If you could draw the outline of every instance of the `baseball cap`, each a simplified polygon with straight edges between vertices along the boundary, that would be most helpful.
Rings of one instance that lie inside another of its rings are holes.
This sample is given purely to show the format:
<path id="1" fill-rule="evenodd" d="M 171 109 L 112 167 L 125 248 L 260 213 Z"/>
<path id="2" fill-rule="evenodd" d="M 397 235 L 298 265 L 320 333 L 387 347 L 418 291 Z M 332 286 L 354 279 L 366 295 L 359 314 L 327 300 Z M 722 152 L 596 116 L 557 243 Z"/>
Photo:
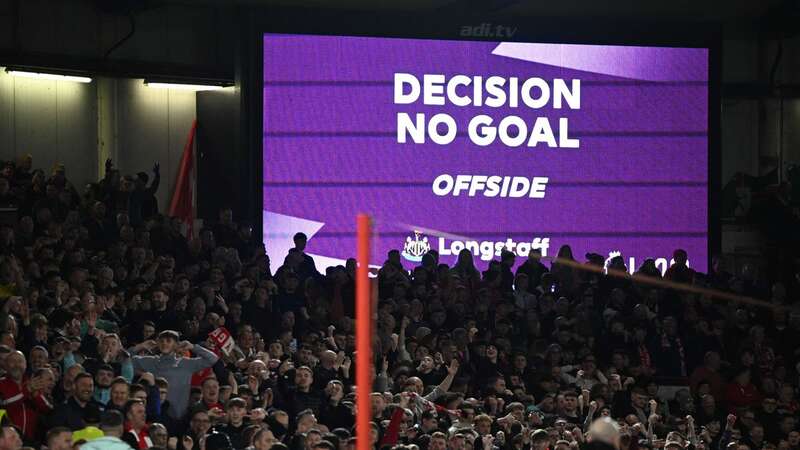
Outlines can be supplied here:
<path id="1" fill-rule="evenodd" d="M 549 440 L 549 434 L 546 430 L 542 429 L 537 429 L 532 433 L 531 438 L 532 441 L 536 441 Z"/>
<path id="2" fill-rule="evenodd" d="M 337 428 L 333 430 L 332 429 L 332 433 L 336 435 L 342 440 L 349 439 L 347 438 L 351 437 L 351 433 L 345 428 Z"/>
<path id="3" fill-rule="evenodd" d="M 254 394 L 251 388 L 247 385 L 239 385 L 238 388 L 238 392 L 240 395 L 245 394 L 253 396 Z"/>
<path id="4" fill-rule="evenodd" d="M 179 338 L 179 334 L 177 331 L 171 330 L 164 330 L 159 333 L 158 336 L 159 339 L 164 338 L 171 338 L 177 341 Z"/>
<path id="5" fill-rule="evenodd" d="M 236 397 L 232 398 L 228 401 L 227 406 L 229 408 L 235 407 L 246 408 L 247 405 L 245 400 L 239 397 Z"/>
<path id="6" fill-rule="evenodd" d="M 70 340 L 66 337 L 61 335 L 57 335 L 50 339 L 50 345 L 60 344 L 64 344 L 68 345 L 70 344 Z"/>
<path id="7" fill-rule="evenodd" d="M 87 427 L 79 430 L 73 431 L 72 438 L 73 445 L 77 443 L 82 441 L 85 443 L 99 438 L 104 437 L 104 433 L 99 429 L 95 427 Z"/>

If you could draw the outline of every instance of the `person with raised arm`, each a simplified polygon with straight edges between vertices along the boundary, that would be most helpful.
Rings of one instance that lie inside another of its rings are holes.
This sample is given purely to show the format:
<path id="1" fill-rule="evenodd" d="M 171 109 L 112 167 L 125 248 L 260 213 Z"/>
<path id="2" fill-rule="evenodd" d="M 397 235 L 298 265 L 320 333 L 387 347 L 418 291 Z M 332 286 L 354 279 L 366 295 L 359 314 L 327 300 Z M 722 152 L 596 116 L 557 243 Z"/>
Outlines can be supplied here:
<path id="1" fill-rule="evenodd" d="M 189 404 L 191 374 L 212 366 L 218 361 L 218 356 L 212 352 L 200 346 L 196 346 L 187 341 L 178 342 L 179 335 L 176 331 L 166 330 L 159 333 L 158 342 L 152 340 L 141 343 L 132 349 L 132 353 L 136 354 L 143 349 L 152 350 L 157 347 L 159 353 L 154 356 L 133 356 L 134 369 L 138 371 L 149 372 L 158 377 L 162 377 L 166 379 L 170 387 L 167 394 L 167 399 L 169 403 L 168 415 L 172 418 L 178 420 L 184 416 Z M 195 357 L 184 356 L 184 352 L 194 352 Z"/>

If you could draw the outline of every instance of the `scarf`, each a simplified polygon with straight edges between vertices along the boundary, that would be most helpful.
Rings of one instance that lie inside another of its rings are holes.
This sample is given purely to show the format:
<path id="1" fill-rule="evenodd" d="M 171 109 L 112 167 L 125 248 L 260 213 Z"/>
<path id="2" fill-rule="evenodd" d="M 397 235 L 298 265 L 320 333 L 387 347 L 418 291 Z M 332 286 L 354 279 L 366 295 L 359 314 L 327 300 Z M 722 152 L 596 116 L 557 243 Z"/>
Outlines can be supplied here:
<path id="1" fill-rule="evenodd" d="M 128 425 L 126 432 L 132 435 L 136 440 L 138 449 L 142 450 L 146 450 L 152 447 L 153 445 L 152 441 L 149 436 L 148 431 L 149 428 L 146 424 L 138 433 L 132 428 Z"/>

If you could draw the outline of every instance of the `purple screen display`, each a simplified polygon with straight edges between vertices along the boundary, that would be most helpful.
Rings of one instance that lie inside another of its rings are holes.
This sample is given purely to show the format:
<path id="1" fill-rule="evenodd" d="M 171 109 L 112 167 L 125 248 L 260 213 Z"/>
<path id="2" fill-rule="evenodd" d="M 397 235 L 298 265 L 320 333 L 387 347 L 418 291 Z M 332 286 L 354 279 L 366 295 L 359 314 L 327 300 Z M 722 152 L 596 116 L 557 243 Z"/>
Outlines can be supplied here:
<path id="1" fill-rule="evenodd" d="M 703 272 L 707 269 L 708 109 L 708 49 L 581 45 L 264 34 L 263 143 L 263 228 L 266 247 L 276 266 L 281 264 L 297 230 L 309 235 L 307 252 L 315 258 L 319 271 L 355 255 L 355 216 L 361 211 L 375 218 L 372 264 L 381 264 L 391 248 L 400 250 L 407 267 L 415 266 L 427 250 L 438 250 L 442 262 L 453 264 L 460 249 L 472 249 L 477 266 L 484 267 L 506 247 L 517 253 L 519 264 L 533 247 L 546 256 L 555 256 L 562 245 L 570 245 L 576 259 L 583 260 L 585 252 L 622 256 L 631 271 L 649 257 L 664 271 L 675 248 L 687 249 L 690 266 Z"/>

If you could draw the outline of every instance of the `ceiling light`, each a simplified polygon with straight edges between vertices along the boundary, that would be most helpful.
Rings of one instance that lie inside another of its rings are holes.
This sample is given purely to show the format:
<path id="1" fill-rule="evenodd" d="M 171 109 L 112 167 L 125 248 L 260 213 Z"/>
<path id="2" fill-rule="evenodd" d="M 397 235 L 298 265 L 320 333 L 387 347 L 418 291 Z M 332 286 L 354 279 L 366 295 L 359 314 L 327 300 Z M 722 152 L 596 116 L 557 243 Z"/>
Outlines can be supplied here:
<path id="1" fill-rule="evenodd" d="M 228 86 L 220 83 L 214 84 L 207 84 L 185 83 L 174 82 L 152 81 L 145 80 L 145 85 L 153 88 L 198 91 L 221 90 Z"/>
<path id="2" fill-rule="evenodd" d="M 6 71 L 9 75 L 17 77 L 31 78 L 43 80 L 62 81 L 69 81 L 83 83 L 92 83 L 92 78 L 84 76 L 68 75 L 52 73 L 34 72 L 7 68 Z"/>

